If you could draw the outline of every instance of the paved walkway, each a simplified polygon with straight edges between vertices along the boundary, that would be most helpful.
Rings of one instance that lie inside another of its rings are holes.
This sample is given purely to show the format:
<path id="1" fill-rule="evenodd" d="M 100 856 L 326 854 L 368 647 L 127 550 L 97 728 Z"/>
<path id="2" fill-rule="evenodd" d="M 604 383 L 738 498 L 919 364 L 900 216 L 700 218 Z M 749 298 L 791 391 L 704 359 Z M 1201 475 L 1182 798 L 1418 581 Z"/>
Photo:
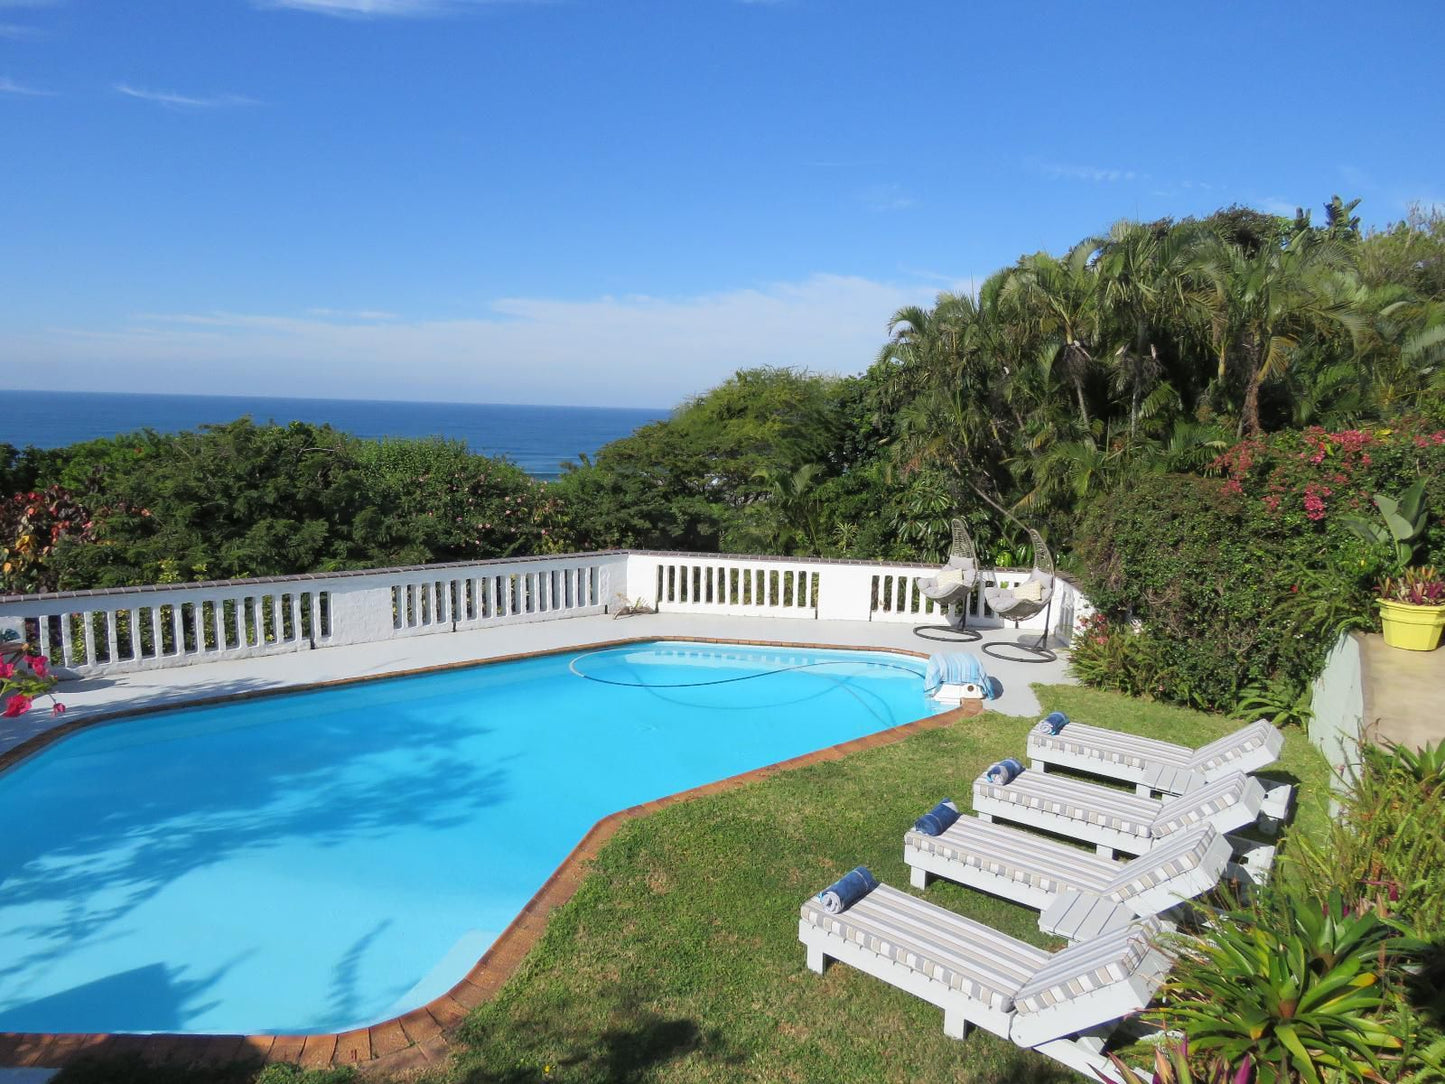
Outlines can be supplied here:
<path id="1" fill-rule="evenodd" d="M 1417 749 L 1429 744 L 1445 741 L 1445 712 L 1441 708 L 1441 693 L 1445 686 L 1445 648 L 1430 652 L 1398 649 L 1386 645 L 1382 635 L 1360 636 L 1363 679 L 1365 737 L 1376 742 L 1388 741 Z"/>
<path id="2" fill-rule="evenodd" d="M 450 666 L 521 654 L 595 645 L 624 639 L 681 638 L 888 648 L 926 654 L 936 651 L 979 652 L 980 643 L 953 646 L 918 638 L 907 623 L 843 622 L 662 614 L 616 618 L 601 616 L 541 622 L 324 649 L 260 658 L 183 666 L 108 677 L 64 681 L 56 690 L 68 710 L 63 717 L 53 717 L 41 704 L 22 717 L 0 721 L 0 754 L 56 725 L 81 723 L 97 714 L 175 706 L 197 701 Z M 1001 688 L 1001 695 L 988 706 L 1005 714 L 1028 716 L 1040 711 L 1031 683 L 1068 683 L 1064 660 L 1042 664 L 1012 663 L 981 656 L 986 669 Z M 984 631 L 984 643 L 1030 641 L 1038 635 L 998 629 Z"/>

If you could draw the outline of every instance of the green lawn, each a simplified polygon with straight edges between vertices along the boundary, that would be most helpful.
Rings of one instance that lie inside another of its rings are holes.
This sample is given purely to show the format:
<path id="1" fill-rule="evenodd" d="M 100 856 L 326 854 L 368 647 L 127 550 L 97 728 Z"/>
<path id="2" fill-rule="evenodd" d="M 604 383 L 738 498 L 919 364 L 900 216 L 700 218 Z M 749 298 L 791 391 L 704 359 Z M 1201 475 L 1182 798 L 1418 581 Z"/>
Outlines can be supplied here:
<path id="1" fill-rule="evenodd" d="M 900 837 L 916 816 L 943 796 L 966 805 L 972 780 L 988 762 L 1021 752 L 1032 720 L 987 714 L 877 750 L 777 775 L 718 796 L 682 803 L 627 825 L 605 848 L 578 894 L 554 915 L 545 936 L 498 998 L 472 1013 L 452 1065 L 426 1079 L 437 1083 L 746 1081 L 1077 1084 L 1076 1074 L 978 1030 L 961 1043 L 944 1038 L 940 1010 L 840 964 L 822 978 L 806 970 L 796 924 L 800 902 L 860 862 L 886 882 L 907 888 Z M 1064 710 L 1071 718 L 1192 744 L 1207 742 L 1238 725 L 1230 720 L 1077 687 L 1051 686 L 1038 689 L 1045 710 Z M 1296 826 L 1314 832 L 1325 822 L 1329 768 L 1298 730 L 1290 730 L 1277 772 L 1303 784 Z M 926 898 L 1039 945 L 1058 946 L 1037 932 L 1035 913 L 957 886 L 935 883 Z M 61 1080 L 107 1080 L 75 1071 Z"/>

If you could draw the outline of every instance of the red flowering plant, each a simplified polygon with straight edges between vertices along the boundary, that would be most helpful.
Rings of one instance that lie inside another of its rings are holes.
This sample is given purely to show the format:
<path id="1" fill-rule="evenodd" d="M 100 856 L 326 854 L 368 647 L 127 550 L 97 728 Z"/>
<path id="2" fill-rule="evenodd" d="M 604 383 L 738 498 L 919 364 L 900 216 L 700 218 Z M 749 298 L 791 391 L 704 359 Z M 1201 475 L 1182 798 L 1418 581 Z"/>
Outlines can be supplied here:
<path id="1" fill-rule="evenodd" d="M 51 559 L 61 541 L 89 542 L 95 537 L 96 517 L 70 490 L 56 484 L 43 490 L 15 494 L 0 500 L 0 591 L 19 593 L 53 590 L 57 587 Z"/>
<path id="2" fill-rule="evenodd" d="M 51 701 L 51 713 L 57 716 L 66 710 L 64 704 L 54 698 L 52 690 L 59 680 L 50 670 L 48 659 L 10 631 L 8 636 L 0 643 L 0 707 L 0 718 L 14 718 L 29 711 L 37 698 L 48 696 Z"/>

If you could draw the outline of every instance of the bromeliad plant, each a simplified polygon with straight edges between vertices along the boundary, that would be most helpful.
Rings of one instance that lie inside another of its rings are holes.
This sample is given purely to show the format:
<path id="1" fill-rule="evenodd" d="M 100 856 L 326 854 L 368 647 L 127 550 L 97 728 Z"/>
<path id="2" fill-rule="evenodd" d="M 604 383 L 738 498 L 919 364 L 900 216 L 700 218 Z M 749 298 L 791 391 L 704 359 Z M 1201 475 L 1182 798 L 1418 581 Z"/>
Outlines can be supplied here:
<path id="1" fill-rule="evenodd" d="M 1171 997 L 1158 1014 L 1168 1026 L 1183 1030 L 1193 1051 L 1222 1058 L 1227 1065 L 1254 1064 L 1257 1084 L 1312 1084 L 1386 1081 L 1404 1043 L 1381 1019 L 1387 1000 L 1381 977 L 1402 951 L 1396 929 L 1372 912 L 1353 914 L 1335 892 L 1325 904 L 1297 889 L 1287 888 L 1249 907 L 1217 913 L 1204 934 L 1175 938 L 1177 962 L 1168 987 Z"/>
<path id="2" fill-rule="evenodd" d="M 1109 1057 L 1117 1072 L 1117 1079 L 1100 1076 L 1107 1084 L 1255 1084 L 1254 1067 L 1247 1057 L 1239 1066 L 1232 1066 L 1222 1059 L 1216 1057 L 1201 1068 L 1193 1067 L 1189 1057 L 1187 1043 L 1181 1043 L 1167 1048 L 1156 1048 L 1152 1076 L 1148 1081 L 1116 1055 L 1110 1053 Z"/>
<path id="3" fill-rule="evenodd" d="M 1377 585 L 1377 597 L 1384 600 L 1418 606 L 1439 607 L 1445 606 L 1445 582 L 1433 566 L 1422 566 L 1403 569 L 1398 576 L 1381 578 Z"/>

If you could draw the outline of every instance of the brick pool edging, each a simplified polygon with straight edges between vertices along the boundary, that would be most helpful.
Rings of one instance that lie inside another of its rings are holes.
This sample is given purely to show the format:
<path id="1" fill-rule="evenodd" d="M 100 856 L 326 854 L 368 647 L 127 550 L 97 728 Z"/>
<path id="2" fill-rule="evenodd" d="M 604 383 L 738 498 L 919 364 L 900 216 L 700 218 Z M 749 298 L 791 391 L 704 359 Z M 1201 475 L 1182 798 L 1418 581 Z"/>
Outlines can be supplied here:
<path id="1" fill-rule="evenodd" d="M 674 804 L 721 793 L 778 773 L 895 743 L 921 731 L 946 727 L 966 715 L 957 708 L 614 812 L 596 822 L 461 981 L 443 995 L 408 1013 L 353 1031 L 321 1035 L 72 1034 L 0 1033 L 0 1067 L 62 1067 L 82 1057 L 138 1056 L 155 1064 L 217 1066 L 243 1060 L 296 1063 L 306 1068 L 348 1065 L 399 1072 L 441 1060 L 448 1054 L 447 1036 L 473 1009 L 497 994 L 544 933 L 550 913 L 570 900 L 584 880 L 592 861 L 623 824 Z M 158 708 L 130 708 L 72 720 L 33 737 L 0 755 L 1 772 L 80 729 L 163 710 L 171 710 L 505 662 L 578 650 L 576 646 L 546 652 L 531 652 L 418 669 L 205 698 Z M 642 636 L 584 645 L 589 651 L 649 642 L 680 642 L 878 652 L 926 658 L 929 653 L 896 648 L 696 637 Z"/>

